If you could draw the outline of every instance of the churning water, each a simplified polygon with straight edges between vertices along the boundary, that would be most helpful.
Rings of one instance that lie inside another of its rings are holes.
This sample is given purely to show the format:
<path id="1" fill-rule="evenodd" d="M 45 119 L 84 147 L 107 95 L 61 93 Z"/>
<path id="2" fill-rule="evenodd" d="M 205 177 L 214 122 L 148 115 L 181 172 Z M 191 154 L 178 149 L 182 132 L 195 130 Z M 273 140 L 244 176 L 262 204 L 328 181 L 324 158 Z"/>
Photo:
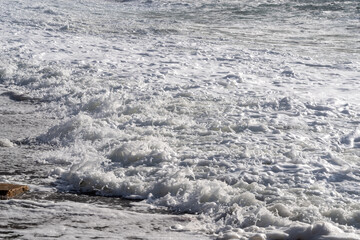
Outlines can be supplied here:
<path id="1" fill-rule="evenodd" d="M 172 226 L 173 231 L 201 234 L 205 237 L 226 239 L 360 239 L 360 2 L 356 0 L 198 0 L 98 1 L 92 0 L 32 0 L 14 1 L 3 0 L 0 4 L 0 32 L 1 52 L 0 65 L 2 137 L 0 141 L 3 167 L 1 180 L 32 184 L 35 192 L 50 186 L 57 191 L 83 193 L 140 200 L 152 208 L 164 208 L 195 219 Z M 33 198 L 1 202 L 0 210 L 21 217 L 32 215 L 21 211 L 29 208 L 49 218 L 63 208 L 96 213 L 103 228 L 85 237 L 97 237 L 99 232 L 108 238 L 123 237 L 109 218 L 124 218 L 124 212 L 111 213 L 111 209 L 77 203 L 59 206 L 46 199 L 39 203 Z M 68 237 L 77 234 L 76 229 L 67 233 L 50 224 L 46 227 L 55 235 L 42 235 L 46 237 Z M 12 230 L 12 234 L 36 239 L 35 227 L 27 226 L 20 231 Z M 11 228 L 11 218 L 7 216 L 3 227 Z M 84 226 L 93 226 L 90 222 L 81 218 Z M 131 229 L 133 235 L 140 230 Z"/>

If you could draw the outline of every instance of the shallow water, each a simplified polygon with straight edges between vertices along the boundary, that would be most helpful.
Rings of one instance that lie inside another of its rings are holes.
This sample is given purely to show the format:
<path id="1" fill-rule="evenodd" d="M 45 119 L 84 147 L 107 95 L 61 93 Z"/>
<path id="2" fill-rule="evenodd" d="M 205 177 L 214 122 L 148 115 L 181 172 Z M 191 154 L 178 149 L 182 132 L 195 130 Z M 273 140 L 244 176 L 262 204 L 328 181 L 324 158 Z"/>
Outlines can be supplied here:
<path id="1" fill-rule="evenodd" d="M 359 235 L 360 197 L 360 175 L 359 80 L 360 75 L 359 6 L 358 1 L 196 1 L 91 1 L 64 1 L 14 1 L 1 3 L 5 11 L 1 14 L 2 57 L 0 61 L 1 109 L 3 126 L 2 145 L 3 162 L 15 170 L 11 175 L 9 167 L 1 177 L 5 181 L 27 182 L 50 191 L 85 193 L 139 200 L 152 208 L 165 207 L 171 212 L 196 214 L 196 223 L 180 229 L 216 238 L 293 239 L 357 239 Z M 11 120 L 21 118 L 32 128 L 27 132 L 16 132 L 18 121 L 12 125 Z M 34 165 L 27 171 L 23 170 L 25 154 Z"/>

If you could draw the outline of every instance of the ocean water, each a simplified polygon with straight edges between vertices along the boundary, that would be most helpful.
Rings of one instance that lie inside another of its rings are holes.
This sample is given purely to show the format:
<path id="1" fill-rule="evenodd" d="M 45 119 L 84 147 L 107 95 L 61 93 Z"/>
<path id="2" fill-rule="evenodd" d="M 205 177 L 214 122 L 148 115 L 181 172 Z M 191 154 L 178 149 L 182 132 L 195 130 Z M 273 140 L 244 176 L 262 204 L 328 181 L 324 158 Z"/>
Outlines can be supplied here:
<path id="1" fill-rule="evenodd" d="M 0 131 L 1 181 L 29 184 L 32 190 L 20 198 L 0 202 L 0 237 L 27 239 L 76 239 L 104 238 L 113 239 L 315 239 L 360 239 L 360 2 L 356 0 L 157 0 L 55 0 L 2 0 L 0 15 Z"/>

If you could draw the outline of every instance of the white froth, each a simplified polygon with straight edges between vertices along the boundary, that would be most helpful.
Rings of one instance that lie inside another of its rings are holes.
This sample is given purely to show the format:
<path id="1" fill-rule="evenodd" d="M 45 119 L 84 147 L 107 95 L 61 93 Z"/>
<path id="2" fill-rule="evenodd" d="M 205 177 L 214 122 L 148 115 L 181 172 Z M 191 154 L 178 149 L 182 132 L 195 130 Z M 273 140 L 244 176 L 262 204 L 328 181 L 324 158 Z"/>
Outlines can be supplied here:
<path id="1" fill-rule="evenodd" d="M 8 139 L 0 139 L 0 147 L 12 147 L 15 145 Z"/>
<path id="2" fill-rule="evenodd" d="M 51 145 L 53 149 L 42 153 L 41 163 L 54 165 L 48 180 L 61 190 L 135 199 L 181 213 L 198 214 L 197 227 L 175 222 L 170 225 L 171 231 L 187 231 L 204 232 L 220 239 L 356 239 L 359 235 L 360 141 L 359 48 L 358 15 L 355 1 L 314 2 L 304 1 L 181 1 L 68 1 L 5 1 L 0 3 L 5 10 L 1 14 L 0 41 L 1 45 L 0 82 L 7 94 L 0 96 L 33 107 L 25 114 L 42 115 L 58 120 L 55 126 L 39 130 L 34 138 L 18 142 Z M 41 204 L 36 207 L 59 210 L 62 206 L 69 211 L 79 208 L 91 213 L 91 205 Z M 130 214 L 95 208 L 102 217 L 99 222 L 111 215 L 132 221 Z M 10 135 L 0 138 L 0 146 L 16 148 Z M 45 233 L 35 229 L 21 231 L 26 238 Z M 49 226 L 53 238 L 65 233 L 62 229 Z M 36 202 L 8 202 L 22 209 Z M 26 98 L 11 99 L 10 93 L 24 93 Z M 13 114 L 14 110 L 5 107 L 2 114 Z M 154 232 L 147 224 L 141 233 Z M 67 236 L 78 233 L 75 224 Z M 22 213 L 12 208 L 6 207 L 21 218 Z M 116 226 L 104 220 L 110 226 L 109 237 Z M 87 237 L 97 236 L 92 229 Z M 45 210 L 47 218 L 52 214 Z M 165 214 L 156 217 L 166 219 Z M 74 218 L 82 222 L 84 217 Z"/>

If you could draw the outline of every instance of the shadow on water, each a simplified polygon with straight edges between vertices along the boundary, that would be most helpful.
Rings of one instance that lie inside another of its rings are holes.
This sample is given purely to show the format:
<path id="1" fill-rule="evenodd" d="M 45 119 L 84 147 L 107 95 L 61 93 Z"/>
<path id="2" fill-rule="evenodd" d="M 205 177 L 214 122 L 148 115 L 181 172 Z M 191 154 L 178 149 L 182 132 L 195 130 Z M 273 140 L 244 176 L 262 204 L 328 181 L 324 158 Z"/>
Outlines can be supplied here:
<path id="1" fill-rule="evenodd" d="M 9 91 L 1 94 L 1 96 L 6 96 L 10 99 L 14 101 L 21 102 L 30 102 L 32 103 L 43 102 L 44 100 L 40 98 L 32 97 L 29 96 L 25 94 L 21 93 L 13 92 L 14 91 Z"/>
<path id="2" fill-rule="evenodd" d="M 43 200 L 57 202 L 64 202 L 66 201 L 80 203 L 95 204 L 105 206 L 109 206 L 118 209 L 130 208 L 133 201 L 118 197 L 107 197 L 99 196 L 94 193 L 90 193 L 68 192 L 60 192 L 62 191 L 54 192 L 50 192 L 32 191 L 34 192 L 29 192 L 20 196 L 19 199 L 28 200 L 34 200 L 32 201 Z"/>

